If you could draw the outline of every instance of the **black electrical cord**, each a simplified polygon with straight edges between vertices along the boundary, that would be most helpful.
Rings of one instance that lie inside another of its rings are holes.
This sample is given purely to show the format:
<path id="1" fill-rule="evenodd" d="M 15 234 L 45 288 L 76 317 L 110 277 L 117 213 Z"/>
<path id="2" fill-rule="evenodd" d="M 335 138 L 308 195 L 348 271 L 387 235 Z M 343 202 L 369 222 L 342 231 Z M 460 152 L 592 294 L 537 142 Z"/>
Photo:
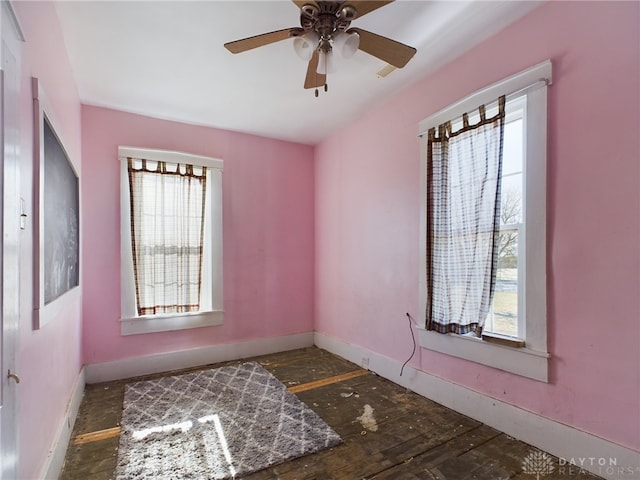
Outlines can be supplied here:
<path id="1" fill-rule="evenodd" d="M 409 362 L 413 357 L 415 355 L 416 347 L 415 337 L 413 332 L 412 325 L 412 319 L 411 315 L 407 312 L 406 315 L 408 318 L 409 322 L 409 326 L 413 343 L 413 350 L 411 356 L 406 360 L 402 366 L 400 373 L 400 376 L 402 376 L 404 368 Z"/>

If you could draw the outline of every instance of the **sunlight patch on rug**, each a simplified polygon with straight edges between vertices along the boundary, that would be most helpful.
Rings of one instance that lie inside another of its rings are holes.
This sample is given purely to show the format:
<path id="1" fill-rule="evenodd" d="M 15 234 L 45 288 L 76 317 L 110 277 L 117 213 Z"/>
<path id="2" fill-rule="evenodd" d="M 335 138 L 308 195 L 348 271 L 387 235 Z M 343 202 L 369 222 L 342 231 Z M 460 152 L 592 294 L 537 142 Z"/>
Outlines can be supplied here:
<path id="1" fill-rule="evenodd" d="M 169 479 L 228 479 L 239 478 L 249 473 L 340 444 L 342 440 L 320 417 L 286 389 L 282 383 L 257 363 L 249 362 L 243 364 L 128 384 L 125 390 L 123 415 L 116 473 L 116 480 Z"/>

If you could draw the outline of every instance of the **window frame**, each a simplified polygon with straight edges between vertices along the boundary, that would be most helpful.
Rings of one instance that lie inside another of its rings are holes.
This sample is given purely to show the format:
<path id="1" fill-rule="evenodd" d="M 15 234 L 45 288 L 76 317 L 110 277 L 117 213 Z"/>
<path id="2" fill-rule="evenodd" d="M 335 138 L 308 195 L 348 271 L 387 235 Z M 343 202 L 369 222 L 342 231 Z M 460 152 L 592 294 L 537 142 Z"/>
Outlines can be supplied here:
<path id="1" fill-rule="evenodd" d="M 524 198 L 523 227 L 524 241 L 517 260 L 523 262 L 524 297 L 519 305 L 524 315 L 523 347 L 487 341 L 470 335 L 443 334 L 426 330 L 426 214 L 427 210 L 426 179 L 426 139 L 421 139 L 420 273 L 419 283 L 420 319 L 418 330 L 419 343 L 422 347 L 544 382 L 548 382 L 548 367 L 546 286 L 546 190 L 547 132 L 547 87 L 552 81 L 552 65 L 550 59 L 480 90 L 419 122 L 419 136 L 423 137 L 430 128 L 455 119 L 481 105 L 493 102 L 502 95 L 507 95 L 507 102 L 522 95 L 526 96 L 525 114 L 525 133 Z"/>
<path id="2" fill-rule="evenodd" d="M 222 182 L 223 160 L 214 158 L 174 151 L 118 146 L 118 156 L 120 164 L 121 208 L 121 336 L 223 325 L 223 306 L 222 205 Z M 189 164 L 207 167 L 207 217 L 205 221 L 205 242 L 210 249 L 204 256 L 210 260 L 203 267 L 203 272 L 209 271 L 208 278 L 203 279 L 203 285 L 210 285 L 211 293 L 205 304 L 208 308 L 197 312 L 138 316 L 136 312 L 135 288 L 131 242 L 130 203 L 127 163 L 128 157 L 170 163 Z"/>

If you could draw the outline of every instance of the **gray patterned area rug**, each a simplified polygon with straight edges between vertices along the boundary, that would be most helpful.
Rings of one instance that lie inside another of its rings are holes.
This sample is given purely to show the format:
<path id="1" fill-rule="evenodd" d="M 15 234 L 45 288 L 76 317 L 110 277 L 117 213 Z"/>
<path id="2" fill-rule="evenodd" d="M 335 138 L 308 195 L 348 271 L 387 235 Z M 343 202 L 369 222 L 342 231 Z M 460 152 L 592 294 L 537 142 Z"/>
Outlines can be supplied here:
<path id="1" fill-rule="evenodd" d="M 342 440 L 320 417 L 286 389 L 282 383 L 257 363 L 249 363 L 128 384 L 125 389 L 124 404 L 116 476 L 116 480 L 165 479 L 231 479 L 339 444 Z"/>

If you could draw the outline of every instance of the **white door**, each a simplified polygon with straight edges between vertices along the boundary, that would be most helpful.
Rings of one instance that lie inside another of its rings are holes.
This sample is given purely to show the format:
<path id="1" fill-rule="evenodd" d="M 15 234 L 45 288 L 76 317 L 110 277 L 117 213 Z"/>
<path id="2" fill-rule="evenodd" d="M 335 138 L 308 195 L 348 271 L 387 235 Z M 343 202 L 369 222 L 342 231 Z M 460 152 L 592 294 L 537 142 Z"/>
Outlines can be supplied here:
<path id="1" fill-rule="evenodd" d="M 2 206 L 0 271 L 1 271 L 0 317 L 2 341 L 0 345 L 1 350 L 0 389 L 0 479 L 12 479 L 17 477 L 16 392 L 19 379 L 16 373 L 15 356 L 19 317 L 19 252 L 20 206 L 19 190 L 20 178 L 19 92 L 20 80 L 20 44 L 21 34 L 10 4 L 3 0 L 0 9 L 2 47 L 1 51 L 0 132 L 3 144 L 0 173 L 2 192 L 0 200 Z"/>

